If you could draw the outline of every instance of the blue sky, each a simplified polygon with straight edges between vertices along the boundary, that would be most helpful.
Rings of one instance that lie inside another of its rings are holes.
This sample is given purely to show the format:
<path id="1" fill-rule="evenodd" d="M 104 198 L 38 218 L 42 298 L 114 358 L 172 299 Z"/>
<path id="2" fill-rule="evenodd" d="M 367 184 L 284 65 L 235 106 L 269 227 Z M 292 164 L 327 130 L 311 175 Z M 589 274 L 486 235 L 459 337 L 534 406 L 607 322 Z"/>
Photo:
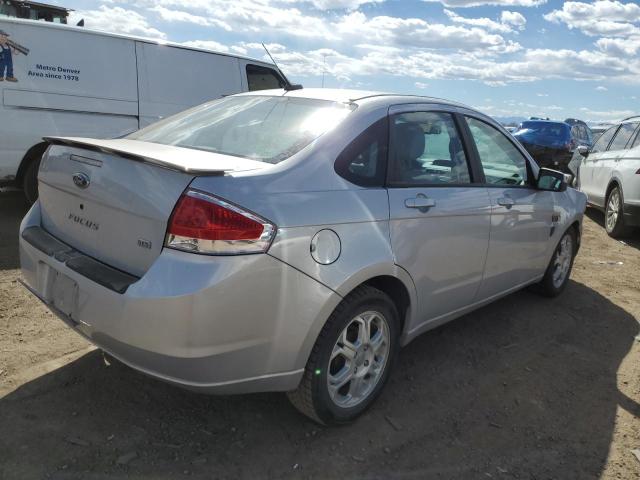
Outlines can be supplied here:
<path id="1" fill-rule="evenodd" d="M 262 58 L 261 42 L 268 44 L 274 56 L 290 79 L 308 86 L 321 86 L 323 70 L 327 87 L 359 88 L 437 96 L 467 103 L 495 116 L 548 116 L 554 118 L 576 117 L 594 121 L 617 119 L 640 111 L 640 5 L 639 1 L 485 0 L 173 0 L 60 0 L 55 2 L 76 10 L 71 20 L 85 19 L 86 27 L 149 37 Z"/>

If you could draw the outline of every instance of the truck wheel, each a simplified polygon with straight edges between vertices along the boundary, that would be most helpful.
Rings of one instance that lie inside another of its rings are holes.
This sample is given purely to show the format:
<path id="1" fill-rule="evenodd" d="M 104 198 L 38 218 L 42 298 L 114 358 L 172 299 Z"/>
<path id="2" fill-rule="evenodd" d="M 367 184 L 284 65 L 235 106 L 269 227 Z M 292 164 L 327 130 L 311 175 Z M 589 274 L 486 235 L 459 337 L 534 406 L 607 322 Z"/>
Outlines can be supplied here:
<path id="1" fill-rule="evenodd" d="M 37 200 L 38 196 L 38 172 L 40 164 L 40 158 L 31 162 L 27 167 L 24 174 L 23 179 L 22 185 L 25 196 L 29 204 L 33 204 Z"/>
<path id="2" fill-rule="evenodd" d="M 573 228 L 569 228 L 564 234 L 560 240 L 556 248 L 542 280 L 535 286 L 538 293 L 548 297 L 554 297 L 559 295 L 564 289 L 568 283 L 577 249 L 577 241 L 576 234 Z"/>
<path id="3" fill-rule="evenodd" d="M 364 412 L 376 399 L 388 379 L 398 349 L 399 317 L 397 309 L 389 297 L 381 291 L 369 286 L 361 286 L 348 295 L 336 308 L 323 328 L 313 348 L 301 382 L 296 390 L 288 393 L 289 399 L 298 410 L 315 421 L 322 424 L 349 422 Z"/>
<path id="4" fill-rule="evenodd" d="M 621 189 L 617 186 L 610 191 L 606 201 L 605 214 L 605 227 L 607 234 L 613 238 L 621 238 L 627 234 L 627 229 L 624 224 L 623 206 L 624 204 Z"/>

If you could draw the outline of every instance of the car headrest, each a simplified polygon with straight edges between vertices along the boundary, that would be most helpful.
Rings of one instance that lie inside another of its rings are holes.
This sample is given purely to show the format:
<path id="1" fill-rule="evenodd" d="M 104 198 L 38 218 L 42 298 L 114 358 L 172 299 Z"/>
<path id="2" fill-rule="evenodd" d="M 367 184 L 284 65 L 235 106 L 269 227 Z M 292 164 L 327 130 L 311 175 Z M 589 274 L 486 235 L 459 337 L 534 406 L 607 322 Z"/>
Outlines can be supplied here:
<path id="1" fill-rule="evenodd" d="M 421 156 L 424 152 L 425 146 L 425 136 L 423 131 L 419 124 L 415 123 L 401 123 L 395 125 L 396 149 L 397 155 L 400 160 L 406 162 L 415 160 Z"/>
<path id="2" fill-rule="evenodd" d="M 457 156 L 457 154 L 463 150 L 462 144 L 460 140 L 457 136 L 452 136 L 450 139 L 449 144 L 449 148 L 450 158 L 454 160 Z"/>

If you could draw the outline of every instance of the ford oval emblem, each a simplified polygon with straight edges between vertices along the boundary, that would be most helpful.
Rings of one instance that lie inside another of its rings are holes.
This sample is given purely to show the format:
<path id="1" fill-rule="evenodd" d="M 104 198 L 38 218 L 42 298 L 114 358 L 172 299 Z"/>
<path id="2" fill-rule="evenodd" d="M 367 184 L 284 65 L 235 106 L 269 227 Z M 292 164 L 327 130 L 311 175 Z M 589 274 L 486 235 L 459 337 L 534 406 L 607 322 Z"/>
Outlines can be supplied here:
<path id="1" fill-rule="evenodd" d="M 76 186 L 82 189 L 86 189 L 90 184 L 90 178 L 87 174 L 80 172 L 73 174 L 73 181 Z"/>

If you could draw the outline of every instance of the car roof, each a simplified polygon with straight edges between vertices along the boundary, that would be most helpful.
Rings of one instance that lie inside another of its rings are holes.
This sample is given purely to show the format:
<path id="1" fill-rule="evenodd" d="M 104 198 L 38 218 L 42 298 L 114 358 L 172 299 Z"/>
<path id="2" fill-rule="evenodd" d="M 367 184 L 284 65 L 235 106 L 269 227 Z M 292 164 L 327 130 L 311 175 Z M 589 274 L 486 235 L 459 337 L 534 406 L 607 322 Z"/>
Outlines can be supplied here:
<path id="1" fill-rule="evenodd" d="M 367 100 L 373 99 L 382 100 L 386 99 L 391 100 L 395 103 L 434 103 L 452 105 L 476 111 L 471 107 L 454 101 L 433 97 L 408 94 L 403 94 L 364 90 L 348 89 L 308 88 L 301 88 L 294 90 L 277 89 L 265 90 L 261 90 L 236 94 L 236 96 L 247 96 L 251 95 L 264 96 L 283 96 L 324 100 L 333 101 L 341 103 L 361 102 Z"/>
<path id="2" fill-rule="evenodd" d="M 567 123 L 563 121 L 549 120 L 525 120 L 521 122 L 521 124 L 532 123 L 540 123 L 558 125 L 558 124 L 563 125 L 567 125 L 565 126 L 569 127 L 571 126 Z"/>
<path id="3" fill-rule="evenodd" d="M 636 121 L 640 120 L 640 115 L 634 115 L 636 116 L 632 116 L 625 118 L 618 123 L 621 124 L 629 122 L 638 122 Z"/>

